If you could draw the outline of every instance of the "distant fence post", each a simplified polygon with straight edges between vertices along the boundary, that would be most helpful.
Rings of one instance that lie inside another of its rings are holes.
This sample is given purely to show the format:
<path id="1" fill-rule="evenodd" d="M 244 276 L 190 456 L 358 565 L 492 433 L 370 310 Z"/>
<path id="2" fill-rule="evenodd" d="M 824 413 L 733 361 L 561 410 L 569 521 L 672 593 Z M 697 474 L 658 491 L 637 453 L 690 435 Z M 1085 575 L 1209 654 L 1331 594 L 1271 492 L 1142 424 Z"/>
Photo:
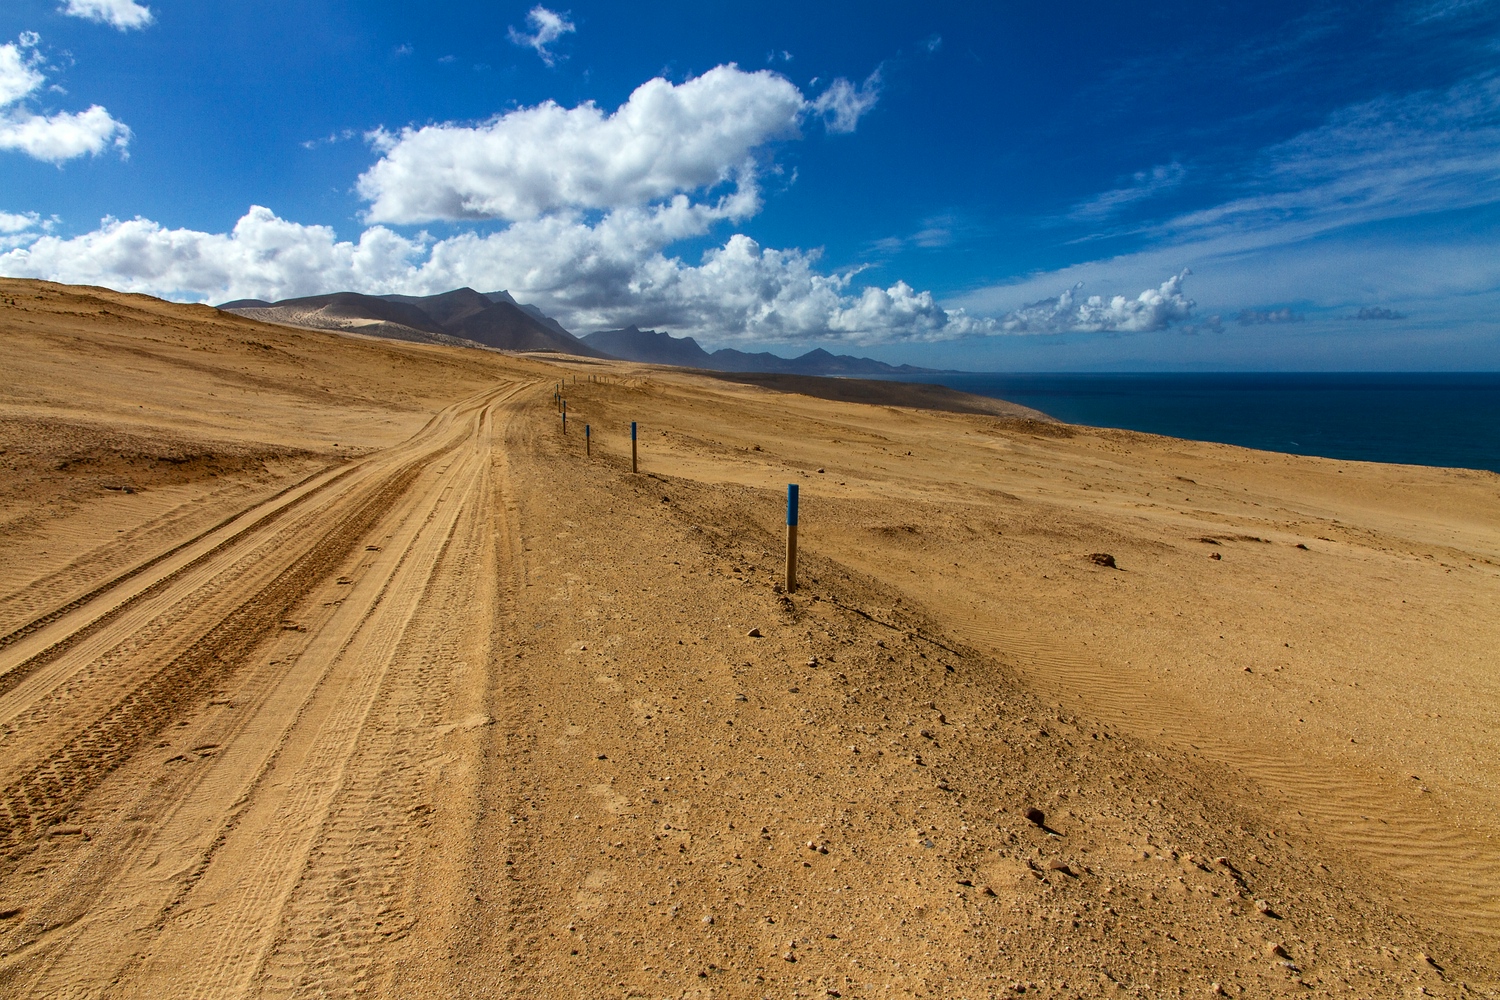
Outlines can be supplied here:
<path id="1" fill-rule="evenodd" d="M 788 484 L 787 497 L 786 583 L 786 589 L 789 594 L 795 591 L 796 587 L 797 537 L 799 488 L 797 484 Z"/>
<path id="2" fill-rule="evenodd" d="M 636 473 L 638 469 L 637 460 L 637 424 L 633 421 L 631 424 L 631 453 L 632 473 Z"/>

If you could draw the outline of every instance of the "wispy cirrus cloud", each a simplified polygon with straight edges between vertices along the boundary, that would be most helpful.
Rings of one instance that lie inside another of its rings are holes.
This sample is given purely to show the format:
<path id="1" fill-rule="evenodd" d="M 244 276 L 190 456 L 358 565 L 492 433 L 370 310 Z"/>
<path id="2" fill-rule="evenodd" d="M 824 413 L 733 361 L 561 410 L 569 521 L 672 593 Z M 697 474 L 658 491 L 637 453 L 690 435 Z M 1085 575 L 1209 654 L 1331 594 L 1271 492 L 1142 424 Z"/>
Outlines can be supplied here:
<path id="1" fill-rule="evenodd" d="M 1175 161 L 1135 173 L 1128 184 L 1096 195 L 1074 206 L 1068 213 L 1068 218 L 1075 221 L 1101 221 L 1112 217 L 1133 205 L 1145 201 L 1172 190 L 1179 186 L 1187 175 L 1187 170 L 1179 163 Z"/>
<path id="2" fill-rule="evenodd" d="M 827 90 L 811 103 L 811 109 L 824 118 L 828 131 L 836 133 L 851 133 L 856 130 L 859 120 L 875 106 L 878 101 L 882 83 L 881 71 L 878 67 L 858 86 L 841 77 L 834 80 Z"/>
<path id="3" fill-rule="evenodd" d="M 1174 172 L 1157 168 L 1137 174 L 1137 181 L 1078 203 L 1072 222 L 1100 227 L 1096 232 L 1136 243 L 1136 249 L 971 291 L 956 300 L 974 313 L 1006 316 L 1043 292 L 1084 281 L 1107 286 L 1134 283 L 1152 274 L 1191 266 L 1200 295 L 1210 295 L 1210 308 L 1256 315 L 1255 302 L 1300 301 L 1331 310 L 1355 309 L 1360 298 L 1386 300 L 1393 295 L 1461 295 L 1493 292 L 1500 266 L 1485 263 L 1500 256 L 1482 235 L 1456 234 L 1445 241 L 1431 231 L 1446 213 L 1500 210 L 1500 76 L 1486 72 L 1446 88 L 1385 97 L 1353 105 L 1329 116 L 1321 125 L 1263 149 L 1227 180 L 1227 197 L 1197 209 L 1137 221 L 1120 229 L 1104 229 L 1122 205 L 1145 208 L 1151 195 L 1174 185 Z M 1410 231 L 1409 250 L 1394 241 Z"/>

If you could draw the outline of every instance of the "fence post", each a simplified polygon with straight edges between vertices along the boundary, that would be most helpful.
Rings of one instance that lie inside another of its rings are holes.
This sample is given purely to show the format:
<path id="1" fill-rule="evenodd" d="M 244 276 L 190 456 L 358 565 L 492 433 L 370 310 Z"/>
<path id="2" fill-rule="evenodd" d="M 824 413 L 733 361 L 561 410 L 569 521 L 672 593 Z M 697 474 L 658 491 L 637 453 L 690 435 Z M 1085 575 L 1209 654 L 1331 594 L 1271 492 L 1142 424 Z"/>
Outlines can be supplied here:
<path id="1" fill-rule="evenodd" d="M 799 488 L 797 484 L 788 484 L 787 497 L 786 583 L 786 589 L 789 594 L 795 591 L 796 586 L 797 537 Z"/>
<path id="2" fill-rule="evenodd" d="M 585 427 L 586 453 L 586 457 L 591 457 L 591 434 L 590 425 L 586 424 Z"/>
<path id="3" fill-rule="evenodd" d="M 638 468 L 637 463 L 637 424 L 633 421 L 631 424 L 631 453 L 632 473 L 636 473 Z"/>

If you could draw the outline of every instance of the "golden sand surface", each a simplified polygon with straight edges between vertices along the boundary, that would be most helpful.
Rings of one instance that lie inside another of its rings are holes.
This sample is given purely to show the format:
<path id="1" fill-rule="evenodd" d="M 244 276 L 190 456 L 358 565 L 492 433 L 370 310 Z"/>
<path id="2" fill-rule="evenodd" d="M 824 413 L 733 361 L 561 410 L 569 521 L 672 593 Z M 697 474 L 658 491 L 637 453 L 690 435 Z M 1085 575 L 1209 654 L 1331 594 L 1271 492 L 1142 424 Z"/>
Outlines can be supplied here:
<path id="1" fill-rule="evenodd" d="M 1500 475 L 1323 460 L 1061 424 L 987 402 L 895 394 L 864 403 L 851 385 L 742 384 L 682 370 L 412 344 L 281 327 L 105 290 L 0 279 L 0 996 L 229 997 L 1500 996 Z M 801 484 L 799 588 L 783 588 L 784 489 Z M 639 472 L 630 471 L 629 422 L 639 422 Z"/>

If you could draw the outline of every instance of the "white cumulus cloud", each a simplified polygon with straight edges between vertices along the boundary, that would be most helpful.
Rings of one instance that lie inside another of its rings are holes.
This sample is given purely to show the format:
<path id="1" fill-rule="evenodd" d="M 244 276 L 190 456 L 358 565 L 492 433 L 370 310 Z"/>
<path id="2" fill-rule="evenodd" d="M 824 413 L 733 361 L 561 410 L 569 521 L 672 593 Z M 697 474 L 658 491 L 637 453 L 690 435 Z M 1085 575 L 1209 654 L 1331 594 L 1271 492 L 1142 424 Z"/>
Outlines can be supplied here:
<path id="1" fill-rule="evenodd" d="M 112 26 L 122 31 L 143 28 L 152 23 L 154 18 L 150 9 L 132 0 L 67 0 L 59 10 L 65 14 Z"/>
<path id="2" fill-rule="evenodd" d="M 526 219 L 565 209 L 605 210 L 651 203 L 680 193 L 699 192 L 730 182 L 745 194 L 734 211 L 751 215 L 760 207 L 754 189 L 758 151 L 774 140 L 796 136 L 801 119 L 810 112 L 827 117 L 831 131 L 850 131 L 877 97 L 878 73 L 859 88 L 839 80 L 812 103 L 788 79 L 767 69 L 748 73 L 730 63 L 676 85 L 658 77 L 639 86 L 624 104 L 610 114 L 591 102 L 567 109 L 553 102 L 512 111 L 475 126 L 444 124 L 371 135 L 382 157 L 358 179 L 358 190 L 371 204 L 367 214 L 372 222 L 408 223 L 463 219 Z"/>
<path id="3" fill-rule="evenodd" d="M 513 44 L 534 49 L 546 65 L 553 66 L 557 57 L 550 49 L 551 44 L 566 34 L 576 31 L 576 26 L 564 16 L 537 4 L 527 13 L 527 21 L 533 30 L 529 33 L 522 32 L 513 27 L 509 28 L 509 39 Z"/>
<path id="4" fill-rule="evenodd" d="M 1146 289 L 1133 299 L 1118 294 L 1107 299 L 1097 295 L 1084 298 L 1078 294 L 1079 285 L 1064 291 L 1056 298 L 1032 303 L 1009 313 L 999 320 L 999 325 L 1005 332 L 1046 334 L 1068 332 L 1146 332 L 1164 329 L 1172 322 L 1189 319 L 1196 304 L 1182 293 L 1182 284 L 1189 271 L 1184 270 L 1155 288 Z"/>
<path id="5" fill-rule="evenodd" d="M 562 209 L 605 209 L 642 204 L 749 175 L 751 151 L 774 138 L 794 133 L 804 102 L 795 85 L 768 70 L 751 73 L 723 65 L 678 86 L 657 77 L 640 86 L 624 105 L 609 115 L 590 102 L 568 110 L 552 102 L 507 113 L 479 126 L 435 125 L 375 137 L 385 154 L 358 182 L 359 193 L 372 202 L 368 215 L 374 221 L 406 223 L 445 219 L 523 219 Z"/>
<path id="6" fill-rule="evenodd" d="M 17 41 L 0 45 L 0 109 L 8 107 L 31 95 L 45 83 L 45 77 L 39 68 L 40 56 L 35 50 L 40 38 L 33 32 L 23 32 Z"/>
<path id="7" fill-rule="evenodd" d="M 102 106 L 94 105 L 79 113 L 59 112 L 49 115 L 35 113 L 25 103 L 38 92 L 46 81 L 37 47 L 41 39 L 33 32 L 24 32 L 16 41 L 0 45 L 0 150 L 20 152 L 44 162 L 59 163 L 85 155 L 97 155 L 112 145 L 123 152 L 132 136 L 129 128 L 115 119 Z"/>
<path id="8" fill-rule="evenodd" d="M 997 331 L 994 322 L 944 308 L 931 294 L 898 281 L 885 287 L 856 286 L 859 267 L 834 272 L 820 268 L 818 251 L 767 248 L 739 232 L 690 261 L 672 252 L 673 245 L 706 237 L 724 221 L 747 219 L 761 210 L 759 175 L 768 165 L 767 144 L 796 136 L 804 117 L 827 117 L 830 130 L 850 130 L 876 97 L 878 73 L 858 88 L 838 81 L 814 102 L 782 75 L 724 65 L 681 83 L 650 79 L 611 113 L 588 103 L 569 109 L 552 102 L 505 113 L 477 126 L 444 124 L 371 135 L 380 157 L 357 181 L 371 224 L 356 241 L 338 239 L 331 227 L 294 223 L 261 206 L 252 207 L 227 234 L 168 228 L 148 219 L 106 219 L 93 231 L 67 238 L 33 226 L 21 229 L 0 250 L 0 274 L 93 284 L 190 300 L 277 299 L 334 291 L 424 294 L 468 286 L 487 291 L 504 288 L 580 331 L 638 323 L 695 335 L 711 343 L 744 342 L 943 340 Z M 383 225 L 466 219 L 504 221 L 498 232 L 460 232 L 444 239 L 399 233 Z M 14 73 L 17 91 L 36 84 Z"/>
<path id="9" fill-rule="evenodd" d="M 35 228 L 40 222 L 40 217 L 35 212 L 20 214 L 0 211 L 0 234 L 17 234 Z"/>
<path id="10" fill-rule="evenodd" d="M 213 234 L 184 229 L 170 230 L 146 219 L 122 220 L 106 218 L 97 230 L 68 239 L 43 235 L 28 246 L 0 254 L 0 272 L 13 277 L 35 277 L 69 283 L 96 284 L 123 290 L 191 300 L 249 297 L 278 298 L 312 294 L 333 289 L 367 290 L 386 286 L 407 273 L 405 259 L 421 247 L 380 227 L 368 230 L 358 243 L 339 242 L 329 227 L 300 225 L 279 218 L 267 208 L 252 207 L 229 234 Z"/>
<path id="11" fill-rule="evenodd" d="M 493 234 L 465 233 L 439 241 L 404 237 L 380 225 L 367 229 L 357 241 L 339 241 L 331 228 L 290 223 L 263 207 L 252 207 L 226 235 L 167 228 L 149 220 L 104 220 L 97 230 L 67 239 L 39 233 L 29 243 L 0 254 L 0 275 L 99 285 L 181 299 L 216 302 L 240 298 L 278 299 L 341 290 L 381 293 L 427 294 L 465 285 L 487 291 L 502 288 L 539 305 L 578 332 L 633 323 L 668 327 L 712 342 L 821 340 L 859 342 L 951 339 L 996 331 L 994 324 L 939 305 L 930 294 L 898 282 L 888 288 L 854 288 L 855 270 L 829 274 L 817 268 L 817 253 L 767 248 L 738 233 L 693 264 L 663 251 L 673 243 L 708 231 L 712 214 L 681 196 L 664 205 L 617 210 L 595 223 L 554 215 L 519 222 Z"/>

